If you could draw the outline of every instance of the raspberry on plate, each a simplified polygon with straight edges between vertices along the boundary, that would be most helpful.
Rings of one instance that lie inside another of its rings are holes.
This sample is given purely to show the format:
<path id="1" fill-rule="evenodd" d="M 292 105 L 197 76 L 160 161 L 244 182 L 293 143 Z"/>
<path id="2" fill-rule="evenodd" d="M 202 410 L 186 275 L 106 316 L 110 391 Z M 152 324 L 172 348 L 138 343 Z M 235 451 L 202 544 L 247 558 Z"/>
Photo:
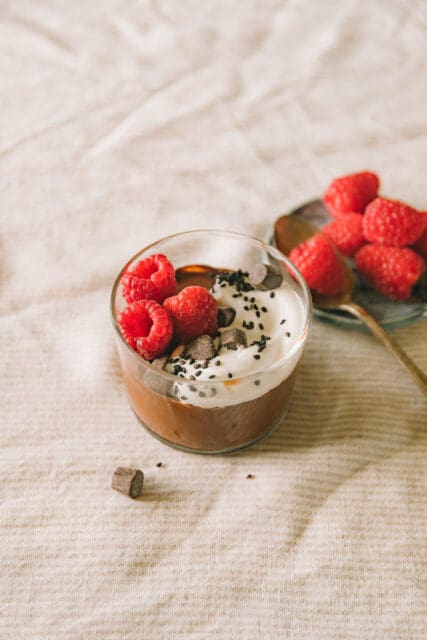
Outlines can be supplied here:
<path id="1" fill-rule="evenodd" d="M 162 306 L 153 300 L 140 300 L 129 305 L 119 316 L 118 321 L 123 336 L 130 346 L 146 360 L 150 360 L 155 358 L 163 353 L 167 347 L 173 335 L 173 325 L 168 313 Z"/>
<path id="2" fill-rule="evenodd" d="M 164 307 L 169 313 L 172 319 L 175 331 L 178 336 L 185 344 L 193 339 L 205 334 L 215 337 L 217 330 L 217 301 L 204 287 L 198 286 L 187 286 L 176 295 L 168 298 L 164 302 Z"/>
<path id="3" fill-rule="evenodd" d="M 147 299 L 163 302 L 164 299 L 174 293 L 176 287 L 175 272 L 174 267 L 164 254 L 153 254 L 141 260 L 123 274 L 121 281 L 122 289 L 122 293 L 125 299 L 129 304 L 138 300 Z"/>
<path id="4" fill-rule="evenodd" d="M 368 241 L 389 246 L 404 246 L 414 243 L 421 235 L 427 224 L 427 217 L 426 215 L 399 201 L 378 197 L 366 207 L 363 223 L 363 228 L 365 237 Z"/>
<path id="5" fill-rule="evenodd" d="M 343 268 L 341 262 L 334 249 L 329 239 L 320 234 L 316 234 L 307 241 L 298 245 L 289 253 L 289 258 L 299 270 L 307 282 L 310 289 L 314 290 L 323 295 L 335 295 L 341 291 L 343 284 Z"/>
<path id="6" fill-rule="evenodd" d="M 363 232 L 363 215 L 356 213 L 349 213 L 344 216 L 323 227 L 321 232 L 333 241 L 341 253 L 348 257 L 353 257 L 360 248 L 366 243 Z"/>
<path id="7" fill-rule="evenodd" d="M 323 197 L 324 204 L 332 215 L 339 217 L 350 212 L 357 213 L 363 213 L 367 204 L 377 196 L 379 187 L 379 179 L 377 175 L 372 172 L 365 171 L 336 178 L 330 184 L 326 190 Z"/>
<path id="8" fill-rule="evenodd" d="M 356 255 L 356 266 L 360 274 L 370 281 L 376 290 L 388 298 L 395 300 L 406 300 L 410 297 L 413 285 L 419 280 L 425 268 L 425 264 L 422 257 L 409 248 L 391 247 L 378 244 L 367 244 L 360 249 Z"/>

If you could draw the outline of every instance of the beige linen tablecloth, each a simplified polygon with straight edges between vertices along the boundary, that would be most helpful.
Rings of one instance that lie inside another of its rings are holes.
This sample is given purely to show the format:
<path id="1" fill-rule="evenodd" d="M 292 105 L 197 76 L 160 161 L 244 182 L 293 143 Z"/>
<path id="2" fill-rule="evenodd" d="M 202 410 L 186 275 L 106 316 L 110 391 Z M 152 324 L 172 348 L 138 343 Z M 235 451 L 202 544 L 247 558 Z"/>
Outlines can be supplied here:
<path id="1" fill-rule="evenodd" d="M 421 393 L 394 360 L 372 337 L 314 322 L 288 419 L 271 437 L 248 452 L 230 457 L 203 457 L 178 452 L 157 442 L 140 427 L 128 406 L 109 321 L 109 292 L 117 271 L 134 251 L 165 234 L 197 227 L 234 228 L 265 238 L 278 213 L 320 194 L 332 176 L 369 167 L 382 175 L 383 192 L 426 208 L 427 124 L 427 4 L 417 1 L 167 2 L 3 0 L 0 4 L 1 162 L 1 508 L 0 638 L 31 640 L 285 639 L 302 640 L 358 639 L 419 640 L 426 638 L 426 405 Z M 134 502 L 109 489 L 116 465 L 136 465 L 147 474 L 143 499 Z M 419 365 L 427 370 L 426 324 L 423 320 L 392 333 Z"/>

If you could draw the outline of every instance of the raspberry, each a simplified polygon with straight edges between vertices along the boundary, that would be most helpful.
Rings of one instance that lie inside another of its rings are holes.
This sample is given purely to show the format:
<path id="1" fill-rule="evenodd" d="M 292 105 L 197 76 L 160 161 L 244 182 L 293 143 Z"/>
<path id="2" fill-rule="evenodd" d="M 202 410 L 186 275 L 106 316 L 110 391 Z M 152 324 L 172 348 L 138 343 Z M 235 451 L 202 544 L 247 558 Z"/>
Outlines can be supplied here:
<path id="1" fill-rule="evenodd" d="M 334 179 L 324 193 L 323 200 L 325 205 L 332 215 L 339 217 L 350 212 L 363 213 L 367 204 L 377 196 L 379 185 L 379 177 L 374 173 L 367 171 L 348 175 Z"/>
<path id="2" fill-rule="evenodd" d="M 404 246 L 414 243 L 421 235 L 427 222 L 427 217 L 422 213 L 399 201 L 382 198 L 377 198 L 367 206 L 364 217 L 363 224 L 363 228 L 365 237 L 368 241 L 389 246 Z"/>
<path id="3" fill-rule="evenodd" d="M 427 259 L 427 226 L 424 231 L 415 243 L 414 243 L 412 248 L 419 254 L 425 258 Z M 427 214 L 425 211 L 423 214 L 426 218 L 427 220 Z"/>
<path id="4" fill-rule="evenodd" d="M 146 360 L 150 360 L 162 354 L 168 345 L 172 337 L 173 331 L 173 327 L 172 322 L 166 310 L 159 304 L 153 300 L 140 300 L 129 305 L 120 315 L 118 321 L 124 338 L 128 344 Z"/>
<path id="5" fill-rule="evenodd" d="M 204 287 L 198 286 L 187 286 L 176 295 L 168 298 L 164 302 L 164 306 L 171 316 L 176 334 L 185 343 L 193 339 L 206 334 L 215 337 L 217 330 L 217 300 Z"/>
<path id="6" fill-rule="evenodd" d="M 310 288 L 324 295 L 335 295 L 340 291 L 343 283 L 343 270 L 338 256 L 337 256 L 331 243 L 326 237 L 320 234 L 316 234 L 307 241 L 298 245 L 289 253 L 289 258 L 300 271 L 306 280 Z"/>
<path id="7" fill-rule="evenodd" d="M 322 233 L 332 240 L 342 254 L 348 257 L 353 257 L 356 253 L 365 243 L 365 239 L 363 233 L 363 215 L 356 213 L 349 213 L 344 216 L 327 225 L 322 228 Z"/>
<path id="8" fill-rule="evenodd" d="M 122 287 L 122 293 L 125 299 L 129 304 L 138 300 L 147 299 L 163 302 L 164 299 L 175 291 L 176 284 L 174 267 L 163 254 L 153 254 L 144 259 L 139 261 L 136 265 L 126 271 L 122 277 L 121 283 Z"/>
<path id="9" fill-rule="evenodd" d="M 423 259 L 409 248 L 389 247 L 378 244 L 368 244 L 361 248 L 356 255 L 356 266 L 360 274 L 370 281 L 374 288 L 386 297 L 396 300 L 407 300 L 411 294 L 412 286 L 416 283 L 423 273 L 425 266 Z"/>

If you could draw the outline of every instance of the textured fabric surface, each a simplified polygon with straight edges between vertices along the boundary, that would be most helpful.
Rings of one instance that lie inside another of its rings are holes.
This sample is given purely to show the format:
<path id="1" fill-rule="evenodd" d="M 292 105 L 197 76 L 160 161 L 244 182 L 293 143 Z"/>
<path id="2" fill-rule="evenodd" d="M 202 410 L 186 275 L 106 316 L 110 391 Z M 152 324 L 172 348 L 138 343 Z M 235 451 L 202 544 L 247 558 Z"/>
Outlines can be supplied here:
<path id="1" fill-rule="evenodd" d="M 426 633 L 426 403 L 417 387 L 373 337 L 314 322 L 288 417 L 272 436 L 246 453 L 227 457 L 202 457 L 172 450 L 150 437 L 138 424 L 127 403 L 109 320 L 109 293 L 115 275 L 124 262 L 142 246 L 168 233 L 198 227 L 234 228 L 265 238 L 277 214 L 319 194 L 333 176 L 367 167 L 381 172 L 384 193 L 426 208 L 427 124 L 427 8 L 424 0 L 219 2 L 3 0 L 0 4 L 0 53 L 1 281 L 0 638 L 33 640 L 140 639 L 355 639 L 422 640 Z M 147 474 L 143 498 L 134 502 L 109 489 L 116 465 L 136 465 Z M 426 321 L 392 332 L 420 367 L 427 369 Z"/>

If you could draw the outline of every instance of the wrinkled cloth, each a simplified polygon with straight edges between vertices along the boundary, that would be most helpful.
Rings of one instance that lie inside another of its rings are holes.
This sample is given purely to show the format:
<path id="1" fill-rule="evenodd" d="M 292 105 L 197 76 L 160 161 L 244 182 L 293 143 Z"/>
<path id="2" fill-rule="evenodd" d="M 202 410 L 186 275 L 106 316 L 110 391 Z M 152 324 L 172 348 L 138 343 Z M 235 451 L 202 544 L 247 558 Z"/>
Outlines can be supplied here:
<path id="1" fill-rule="evenodd" d="M 82 1 L 64 2 L 19 0 L 0 4 L 0 68 L 2 81 L 0 156 L 2 197 L 0 239 L 1 376 L 0 633 L 1 640 L 165 639 L 422 640 L 426 631 L 426 400 L 406 373 L 372 336 L 314 321 L 287 419 L 270 437 L 247 452 L 232 456 L 206 457 L 176 451 L 155 440 L 139 424 L 128 406 L 109 318 L 109 295 L 115 275 L 132 254 L 163 235 L 198 227 L 232 228 L 266 239 L 278 214 L 320 194 L 333 176 L 367 168 L 380 172 L 383 192 L 427 209 L 427 120 L 427 8 L 424 0 L 359 2 L 274 1 Z M 426 322 L 422 319 L 392 333 L 422 369 L 427 370 Z M 117 465 L 138 467 L 145 472 L 144 496 L 133 502 L 109 488 Z"/>

